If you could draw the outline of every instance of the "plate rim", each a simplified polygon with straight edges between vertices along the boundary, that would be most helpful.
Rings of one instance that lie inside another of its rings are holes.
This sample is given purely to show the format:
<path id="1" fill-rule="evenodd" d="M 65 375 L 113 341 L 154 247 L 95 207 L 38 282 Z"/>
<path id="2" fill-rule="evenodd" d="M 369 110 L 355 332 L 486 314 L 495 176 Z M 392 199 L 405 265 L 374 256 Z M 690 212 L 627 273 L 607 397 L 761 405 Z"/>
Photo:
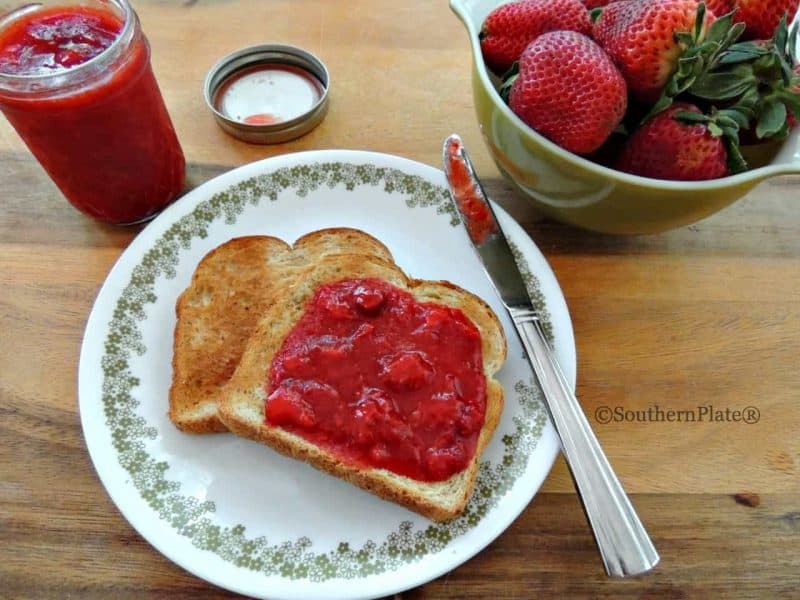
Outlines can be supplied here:
<path id="1" fill-rule="evenodd" d="M 395 155 L 369 151 L 329 149 L 298 152 L 278 155 L 243 165 L 223 173 L 196 187 L 170 206 L 140 232 L 122 252 L 108 273 L 95 298 L 82 339 L 78 370 L 78 396 L 82 430 L 93 465 L 106 492 L 122 515 L 134 529 L 167 559 L 196 576 L 222 588 L 244 594 L 250 592 L 193 568 L 190 561 L 184 560 L 172 549 L 170 540 L 162 543 L 143 533 L 144 523 L 153 515 L 137 516 L 121 497 L 135 490 L 132 486 L 124 491 L 110 483 L 111 476 L 102 469 L 87 432 L 87 419 L 84 407 L 89 401 L 85 372 L 91 363 L 91 350 L 101 350 L 102 339 L 91 348 L 92 328 L 97 329 L 100 315 L 96 308 L 108 295 L 113 303 L 126 285 L 122 274 L 130 272 L 142 255 L 168 227 L 209 197 L 211 188 L 226 189 L 253 176 L 271 172 L 281 167 L 328 161 L 358 164 L 374 164 L 395 168 L 405 172 L 424 173 L 421 178 L 440 186 L 445 179 L 442 171 L 426 164 Z M 543 279 L 549 279 L 548 286 L 554 286 L 546 298 L 548 312 L 560 312 L 560 318 L 553 321 L 560 324 L 555 349 L 569 355 L 561 358 L 571 384 L 575 386 L 576 352 L 572 323 L 563 293 L 554 272 L 535 242 L 503 209 L 495 204 L 504 226 L 509 225 L 513 231 L 512 237 L 520 236 L 535 254 L 536 262 L 535 276 L 544 285 Z M 530 497 L 512 517 L 497 519 L 480 544 L 463 552 L 464 556 L 452 561 L 443 561 L 444 566 L 394 588 L 382 589 L 380 593 L 395 593 L 430 581 L 459 566 L 482 550 L 499 536 L 525 509 L 539 491 L 544 480 L 550 472 L 560 449 L 553 427 L 548 419 L 537 443 L 546 445 L 547 455 L 540 460 L 543 466 L 534 485 L 526 485 L 532 489 Z M 111 446 L 113 468 L 124 469 L 118 462 L 118 452 Z M 373 592 L 360 595 L 348 594 L 348 598 L 374 598 Z M 364 581 L 374 576 L 367 576 L 346 581 Z M 99 323 L 100 331 L 106 331 L 108 323 Z M 296 585 L 299 581 L 278 577 Z M 181 540 L 191 546 L 189 539 L 181 536 Z M 276 576 L 262 574 L 266 581 Z M 103 357 L 100 351 L 95 353 L 97 358 Z"/>

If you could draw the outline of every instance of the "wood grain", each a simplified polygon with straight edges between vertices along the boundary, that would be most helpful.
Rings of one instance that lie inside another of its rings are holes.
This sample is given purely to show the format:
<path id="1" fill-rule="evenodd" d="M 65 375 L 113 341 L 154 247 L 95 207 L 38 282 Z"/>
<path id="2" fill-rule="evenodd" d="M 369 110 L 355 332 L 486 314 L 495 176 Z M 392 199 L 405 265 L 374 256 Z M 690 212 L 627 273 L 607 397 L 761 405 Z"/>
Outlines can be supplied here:
<path id="1" fill-rule="evenodd" d="M 650 576 L 629 580 L 610 579 L 602 575 L 599 560 L 577 499 L 572 494 L 542 493 L 498 540 L 463 566 L 424 587 L 400 595 L 405 598 L 526 598 L 541 597 L 644 598 L 797 598 L 800 563 L 796 550 L 800 528 L 796 499 L 783 494 L 763 496 L 757 509 L 741 505 L 728 495 L 696 494 L 637 494 L 633 498 L 662 555 L 662 563 Z M 22 499 L 13 504 L 15 515 L 4 528 L 4 538 L 21 540 L 6 550 L 9 559 L 0 564 L 4 593 L 13 598 L 108 598 L 166 597 L 172 595 L 206 598 L 232 598 L 237 597 L 202 583 L 157 554 L 120 519 L 109 521 L 106 514 L 116 510 L 105 497 L 77 517 L 79 498 L 54 495 L 51 501 L 34 509 Z M 66 544 L 71 551 L 54 570 L 53 557 Z M 78 482 L 91 484 L 94 474 L 88 471 Z M 54 470 L 61 468 L 60 461 L 52 459 Z M 776 566 L 775 557 L 783 557 Z"/>
<path id="2" fill-rule="evenodd" d="M 455 571 L 400 598 L 800 598 L 800 313 L 800 178 L 784 177 L 762 184 L 741 202 L 695 225 L 658 235 L 622 237 L 592 234 L 540 219 L 499 176 L 483 146 L 471 105 L 468 44 L 447 3 L 370 1 L 140 0 L 136 6 L 152 45 L 154 66 L 189 162 L 188 189 L 245 162 L 287 152 L 327 148 L 353 148 L 389 152 L 438 166 L 441 139 L 454 130 L 463 136 L 491 195 L 520 221 L 546 255 L 563 289 L 573 321 L 578 357 L 578 391 L 589 418 L 662 554 L 662 565 L 650 576 L 622 581 L 605 578 L 564 462 L 559 460 L 532 504 L 493 544 Z M 80 430 L 76 394 L 77 364 L 83 330 L 95 296 L 115 260 L 142 227 L 116 228 L 96 224 L 70 208 L 6 122 L 0 121 L 0 598 L 234 598 L 182 570 L 160 555 L 129 526 L 107 496 L 91 465 Z M 330 113 L 320 127 L 303 139 L 276 146 L 251 146 L 232 139 L 219 130 L 202 102 L 201 83 L 206 71 L 222 54 L 250 43 L 291 42 L 317 53 L 330 67 L 333 82 Z M 639 421 L 603 424 L 595 417 L 602 406 L 640 412 L 649 409 L 693 410 L 710 404 L 723 409 L 759 408 L 759 423 L 676 423 Z"/>

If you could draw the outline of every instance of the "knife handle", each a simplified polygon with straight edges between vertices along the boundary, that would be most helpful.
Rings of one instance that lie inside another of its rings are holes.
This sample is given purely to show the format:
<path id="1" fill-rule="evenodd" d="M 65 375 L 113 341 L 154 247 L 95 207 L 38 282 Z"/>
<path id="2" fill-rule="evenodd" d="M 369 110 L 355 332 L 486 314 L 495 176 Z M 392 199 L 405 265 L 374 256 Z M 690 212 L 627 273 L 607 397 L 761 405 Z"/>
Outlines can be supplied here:
<path id="1" fill-rule="evenodd" d="M 543 391 L 549 413 L 561 440 L 564 454 L 608 575 L 622 577 L 644 573 L 656 566 L 659 556 L 622 486 L 609 463 L 579 403 L 548 344 L 536 312 L 528 308 L 510 308 L 509 311 Z"/>

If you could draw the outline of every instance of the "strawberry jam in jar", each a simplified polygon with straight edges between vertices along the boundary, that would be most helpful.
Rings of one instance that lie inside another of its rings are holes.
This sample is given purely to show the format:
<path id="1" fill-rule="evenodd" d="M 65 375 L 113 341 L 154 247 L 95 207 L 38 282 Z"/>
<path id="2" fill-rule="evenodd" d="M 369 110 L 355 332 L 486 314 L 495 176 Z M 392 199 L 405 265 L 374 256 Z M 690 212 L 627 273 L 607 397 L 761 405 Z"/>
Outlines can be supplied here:
<path id="1" fill-rule="evenodd" d="M 179 195 L 184 185 L 185 159 L 151 68 L 149 46 L 128 0 L 89 0 L 79 3 L 38 2 L 18 8 L 0 18 L 0 109 L 57 186 L 75 207 L 95 219 L 112 224 L 131 224 L 151 218 Z"/>

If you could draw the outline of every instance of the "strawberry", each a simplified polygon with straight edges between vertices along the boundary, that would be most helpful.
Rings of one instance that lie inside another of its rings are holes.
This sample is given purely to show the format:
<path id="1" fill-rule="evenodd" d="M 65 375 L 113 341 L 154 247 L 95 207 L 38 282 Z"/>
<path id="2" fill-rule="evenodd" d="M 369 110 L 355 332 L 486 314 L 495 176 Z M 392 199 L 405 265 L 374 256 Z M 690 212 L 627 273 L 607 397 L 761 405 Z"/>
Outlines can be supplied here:
<path id="1" fill-rule="evenodd" d="M 484 21 L 479 37 L 484 60 L 488 67 L 497 74 L 503 74 L 518 60 L 526 46 L 541 34 L 556 30 L 571 30 L 589 35 L 592 27 L 591 20 L 588 12 L 580 0 L 524 0 L 503 5 L 493 10 Z"/>
<path id="2" fill-rule="evenodd" d="M 723 177 L 728 174 L 728 154 L 721 135 L 715 135 L 708 124 L 703 122 L 685 122 L 680 118 L 695 114 L 699 121 L 705 117 L 696 106 L 685 103 L 675 103 L 654 117 L 633 133 L 623 149 L 616 166 L 620 170 L 637 175 L 658 179 L 695 181 Z"/>
<path id="3" fill-rule="evenodd" d="M 593 26 L 593 36 L 611 57 L 620 69 L 633 97 L 648 103 L 653 103 L 658 99 L 673 74 L 677 70 L 679 60 L 687 51 L 700 45 L 715 17 L 709 13 L 698 11 L 700 3 L 696 0 L 629 0 L 610 4 L 603 11 Z"/>
<path id="4" fill-rule="evenodd" d="M 576 153 L 590 153 L 600 147 L 622 120 L 627 107 L 627 93 L 624 79 L 605 52 L 591 39 L 580 33 L 569 31 L 557 31 L 541 35 L 528 45 L 519 60 L 519 73 L 509 78 L 503 86 L 504 91 L 510 89 L 508 96 L 509 106 L 526 124 L 564 148 Z"/>
<path id="5" fill-rule="evenodd" d="M 716 17 L 720 17 L 734 11 L 733 0 L 705 0 L 706 8 Z"/>
<path id="6" fill-rule="evenodd" d="M 620 0 L 582 0 L 583 4 L 585 5 L 587 9 L 591 10 L 597 8 L 604 7 L 611 3 Z"/>
<path id="7" fill-rule="evenodd" d="M 734 0 L 733 4 L 736 9 L 734 20 L 746 24 L 746 31 L 745 36 L 750 39 L 767 39 L 772 38 L 780 22 L 782 16 L 786 14 L 788 23 L 792 22 L 798 10 L 798 0 Z"/>

